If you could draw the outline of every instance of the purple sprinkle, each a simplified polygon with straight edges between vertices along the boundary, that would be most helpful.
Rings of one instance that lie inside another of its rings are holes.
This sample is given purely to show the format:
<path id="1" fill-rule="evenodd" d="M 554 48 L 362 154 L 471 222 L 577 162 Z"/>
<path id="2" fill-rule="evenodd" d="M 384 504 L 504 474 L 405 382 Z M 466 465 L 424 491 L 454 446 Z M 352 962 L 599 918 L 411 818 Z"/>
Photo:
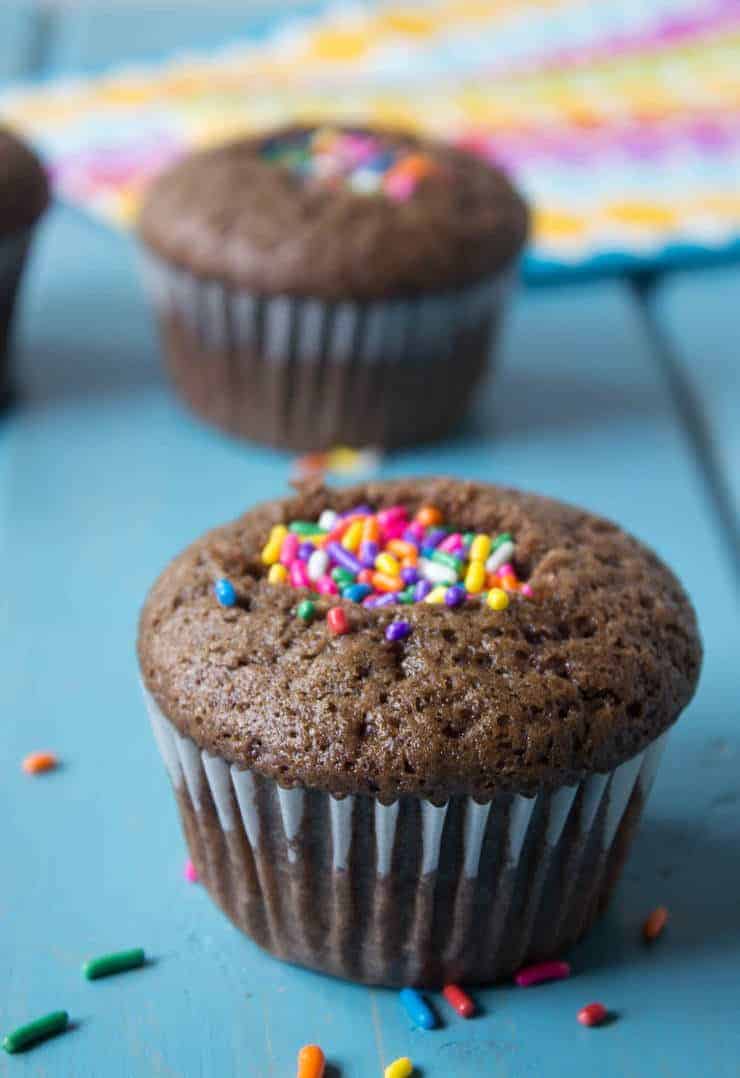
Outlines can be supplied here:
<path id="1" fill-rule="evenodd" d="M 401 576 L 404 582 L 408 585 L 416 584 L 419 579 L 419 575 L 417 569 L 413 567 L 406 567 L 401 570 Z"/>
<path id="2" fill-rule="evenodd" d="M 326 549 L 332 561 L 356 574 L 362 571 L 363 567 L 362 563 L 349 551 L 337 542 L 328 543 Z"/>
<path id="3" fill-rule="evenodd" d="M 406 621 L 403 620 L 394 622 L 387 627 L 385 635 L 388 641 L 399 641 L 408 637 L 411 632 L 411 625 Z"/>
<path id="4" fill-rule="evenodd" d="M 414 531 L 412 527 L 405 529 L 402 537 L 404 541 L 412 543 L 418 550 L 420 543 L 420 537 L 417 531 Z"/>
<path id="5" fill-rule="evenodd" d="M 383 597 L 377 594 L 371 594 L 362 600 L 362 604 L 364 608 L 372 609 L 376 607 L 379 599 Z"/>
<path id="6" fill-rule="evenodd" d="M 314 544 L 310 542 L 302 542 L 298 548 L 298 558 L 302 561 L 308 561 L 315 548 Z"/>
<path id="7" fill-rule="evenodd" d="M 361 542 L 359 550 L 359 560 L 365 568 L 373 568 L 379 552 L 379 546 L 375 541 L 369 540 L 365 540 Z"/>
<path id="8" fill-rule="evenodd" d="M 371 507 L 366 505 L 358 505 L 340 514 L 340 517 L 344 519 L 350 516 L 357 515 L 372 515 L 373 511 Z"/>
<path id="9" fill-rule="evenodd" d="M 448 534 L 444 529 L 436 528 L 431 528 L 424 537 L 423 546 L 431 548 L 435 548 Z"/>
<path id="10" fill-rule="evenodd" d="M 376 607 L 383 607 L 393 605 L 398 601 L 398 592 L 392 592 L 390 593 L 386 593 L 380 596 L 374 606 Z"/>
<path id="11" fill-rule="evenodd" d="M 446 590 L 444 598 L 446 606 L 455 607 L 461 604 L 465 600 L 466 592 L 464 588 L 458 585 L 453 585 Z"/>
<path id="12" fill-rule="evenodd" d="M 414 601 L 419 602 L 425 599 L 425 597 L 432 591 L 432 585 L 429 581 L 421 579 L 416 585 L 414 592 Z"/>

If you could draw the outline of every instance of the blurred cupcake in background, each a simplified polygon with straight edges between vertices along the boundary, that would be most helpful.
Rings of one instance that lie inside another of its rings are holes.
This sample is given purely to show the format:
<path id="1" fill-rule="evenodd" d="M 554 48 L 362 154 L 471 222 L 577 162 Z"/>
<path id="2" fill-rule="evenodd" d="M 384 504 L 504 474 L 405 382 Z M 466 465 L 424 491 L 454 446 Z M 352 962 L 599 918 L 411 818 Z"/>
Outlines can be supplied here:
<path id="1" fill-rule="evenodd" d="M 49 185 L 42 165 L 31 149 L 8 130 L 0 126 L 0 401 L 5 401 L 9 392 L 9 348 L 13 317 L 18 290 L 34 227 L 49 203 Z"/>
<path id="2" fill-rule="evenodd" d="M 164 173 L 151 188 L 138 222 L 149 283 L 157 310 L 168 367 L 175 386 L 196 413 L 228 432 L 268 444 L 302 450 L 341 444 L 392 446 L 440 437 L 461 419 L 482 377 L 527 234 L 528 208 L 503 174 L 467 152 L 410 135 L 358 128 L 293 127 L 194 154 Z"/>

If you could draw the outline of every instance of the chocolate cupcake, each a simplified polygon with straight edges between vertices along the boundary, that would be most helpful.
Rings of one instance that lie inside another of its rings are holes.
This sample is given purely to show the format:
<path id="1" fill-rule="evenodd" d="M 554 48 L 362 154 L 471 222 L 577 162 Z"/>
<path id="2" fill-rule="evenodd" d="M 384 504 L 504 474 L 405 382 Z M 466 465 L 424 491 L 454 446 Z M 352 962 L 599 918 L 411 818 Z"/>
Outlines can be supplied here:
<path id="1" fill-rule="evenodd" d="M 152 724 L 177 796 L 190 852 L 205 886 L 229 917 L 259 944 L 283 959 L 359 981 L 389 985 L 494 982 L 531 960 L 560 957 L 586 930 L 611 895 L 650 788 L 667 732 L 694 692 L 702 655 L 694 614 L 682 587 L 655 555 L 614 524 L 556 501 L 493 486 L 447 479 L 373 483 L 339 492 L 310 487 L 290 498 L 263 505 L 194 543 L 167 568 L 148 597 L 140 623 L 139 658 Z"/>
<path id="2" fill-rule="evenodd" d="M 273 445 L 318 450 L 333 445 L 395 445 L 439 437 L 459 422 L 482 375 L 527 232 L 527 207 L 502 174 L 470 153 L 408 135 L 354 128 L 295 128 L 242 140 L 190 156 L 155 181 L 142 210 L 139 226 L 148 278 L 158 313 L 166 359 L 176 388 L 197 413 L 226 431 Z"/>
<path id="3" fill-rule="evenodd" d="M 33 152 L 7 129 L 0 128 L 0 401 L 5 400 L 9 391 L 9 360 L 8 356 L 13 317 L 18 290 L 34 226 L 49 202 L 49 187 L 43 167 Z"/>

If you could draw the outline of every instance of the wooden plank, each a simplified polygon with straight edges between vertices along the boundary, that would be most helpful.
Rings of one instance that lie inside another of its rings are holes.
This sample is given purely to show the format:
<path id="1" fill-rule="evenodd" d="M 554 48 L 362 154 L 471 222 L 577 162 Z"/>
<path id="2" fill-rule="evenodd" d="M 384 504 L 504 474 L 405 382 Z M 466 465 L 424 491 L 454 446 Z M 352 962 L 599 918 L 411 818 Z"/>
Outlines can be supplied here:
<path id="1" fill-rule="evenodd" d="M 27 77 L 35 69 L 40 38 L 43 32 L 43 17 L 30 5 L 7 0 L 0 7 L 0 81 Z"/>

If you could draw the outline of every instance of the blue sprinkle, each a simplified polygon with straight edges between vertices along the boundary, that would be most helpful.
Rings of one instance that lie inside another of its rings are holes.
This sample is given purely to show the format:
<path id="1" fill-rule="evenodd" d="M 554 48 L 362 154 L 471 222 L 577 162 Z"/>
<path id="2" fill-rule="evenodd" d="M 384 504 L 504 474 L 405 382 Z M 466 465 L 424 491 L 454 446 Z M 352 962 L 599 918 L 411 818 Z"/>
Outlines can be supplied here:
<path id="1" fill-rule="evenodd" d="M 356 583 L 344 588 L 341 593 L 343 598 L 355 602 L 360 602 L 372 592 L 372 588 L 368 584 Z"/>
<path id="2" fill-rule="evenodd" d="M 413 1024 L 421 1029 L 432 1030 L 437 1024 L 436 1016 L 419 992 L 411 988 L 404 988 L 399 993 L 402 1004 Z"/>
<path id="3" fill-rule="evenodd" d="M 453 585 L 446 590 L 444 598 L 445 604 L 450 607 L 455 607 L 459 605 L 465 600 L 466 592 L 464 588 L 458 585 Z"/>
<path id="4" fill-rule="evenodd" d="M 227 578 L 221 578 L 215 582 L 214 589 L 215 595 L 219 603 L 225 607 L 231 607 L 237 604 L 237 596 L 236 591 L 232 583 Z"/>

